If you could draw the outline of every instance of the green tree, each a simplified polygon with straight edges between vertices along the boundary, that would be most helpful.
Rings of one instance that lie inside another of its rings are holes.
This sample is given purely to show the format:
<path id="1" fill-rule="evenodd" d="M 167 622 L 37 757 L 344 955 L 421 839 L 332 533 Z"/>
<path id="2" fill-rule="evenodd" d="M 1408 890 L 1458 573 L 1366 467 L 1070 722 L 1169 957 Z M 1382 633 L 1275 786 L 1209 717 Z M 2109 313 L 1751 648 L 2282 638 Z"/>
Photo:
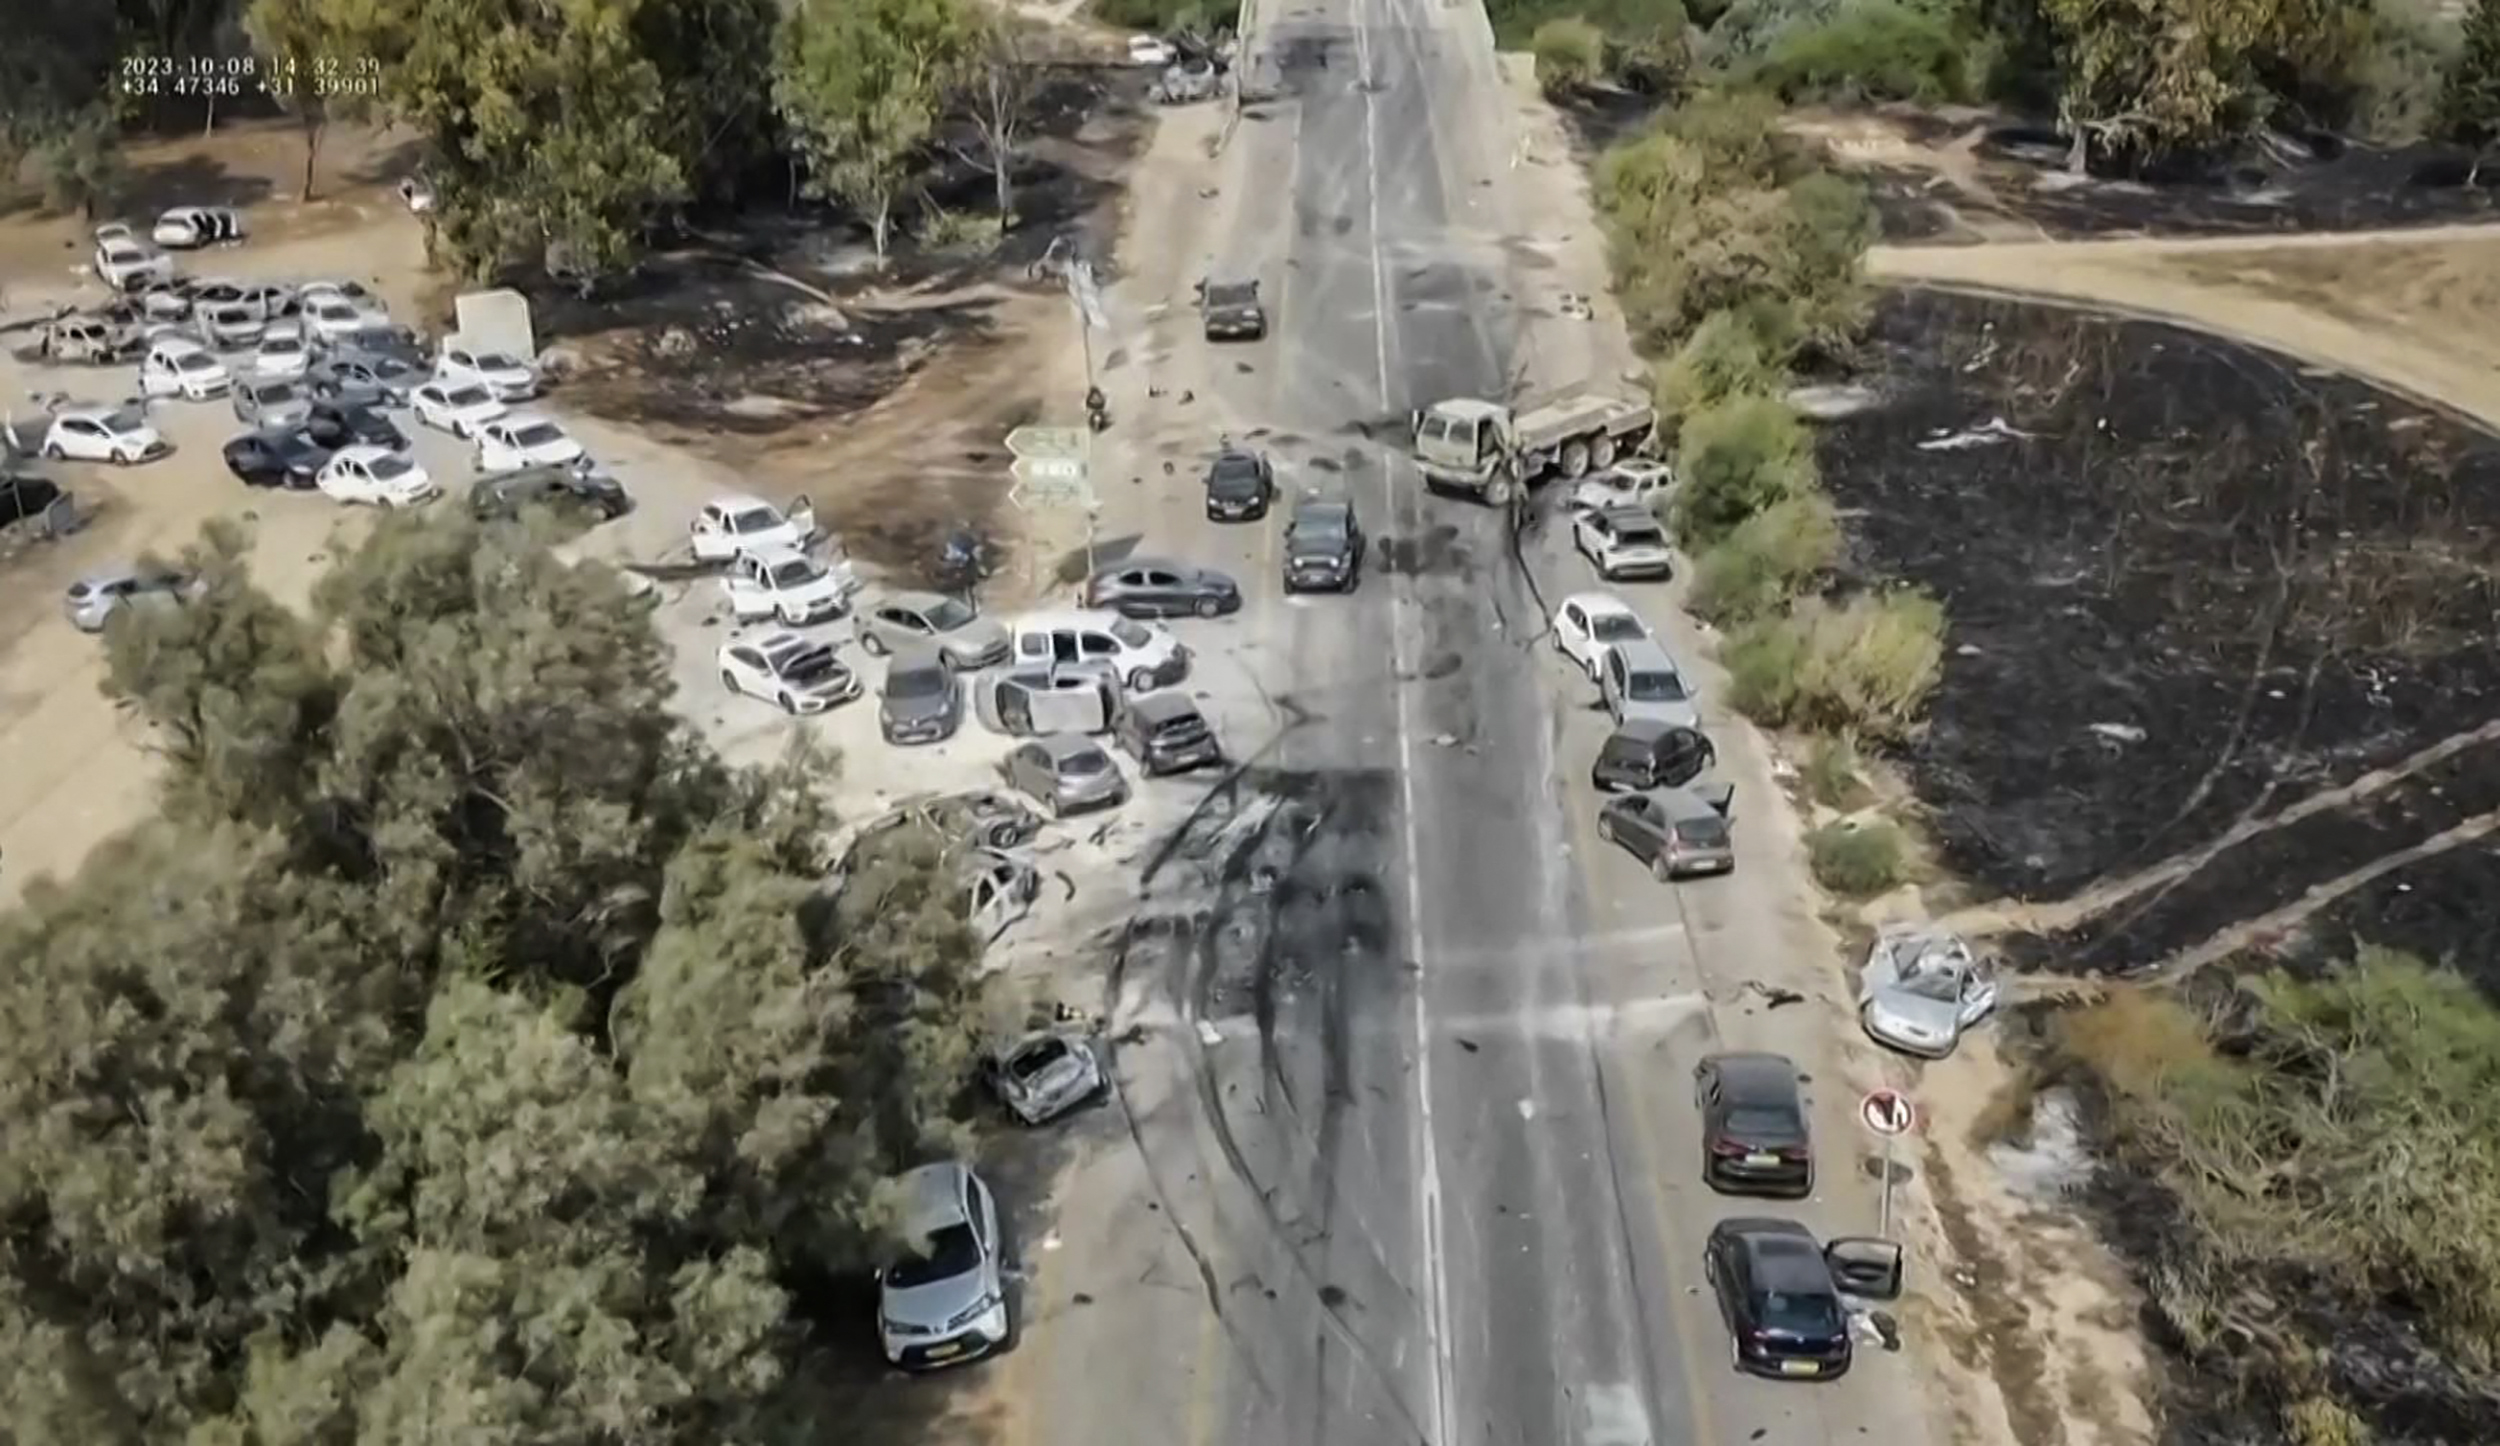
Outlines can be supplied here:
<path id="1" fill-rule="evenodd" d="M 1778 398 L 1738 394 L 1695 412 L 1684 422 L 1677 451 L 1677 469 L 1682 481 L 1676 495 L 1675 520 L 1679 535 L 1693 551 L 1713 545 L 1754 515 L 1814 489 L 1818 478 L 1812 438 L 1796 411 Z"/>
<path id="2" fill-rule="evenodd" d="M 1549 96 L 1564 97 L 1586 89 L 1601 79 L 1605 69 L 1605 37 L 1601 31 L 1587 20 L 1575 15 L 1558 17 L 1538 25 L 1529 43 L 1539 87 Z"/>
<path id="3" fill-rule="evenodd" d="M 83 219 L 92 220 L 100 209 L 109 207 L 119 194 L 125 175 L 117 117 L 110 105 L 96 104 L 69 115 L 44 120 L 34 148 L 35 161 L 43 175 L 47 199 L 57 208 L 77 207 Z"/>
<path id="4" fill-rule="evenodd" d="M 976 36 L 961 59 L 955 86 L 959 105 L 979 143 L 978 163 L 992 176 L 999 232 L 1002 236 L 1013 226 L 1014 167 L 1020 154 L 1022 132 L 1030 114 L 1037 83 L 1037 70 L 1027 55 L 1020 21 L 995 13 L 978 20 Z"/>
<path id="5" fill-rule="evenodd" d="M 811 193 L 837 198 L 859 212 L 869 224 L 875 255 L 881 265 L 888 253 L 895 202 L 911 178 L 913 167 L 936 137 L 951 81 L 974 47 L 974 28 L 958 0 L 800 0 L 785 18 L 773 92 L 776 104 L 809 168 Z"/>
<path id="6" fill-rule="evenodd" d="M 256 54 L 272 74 L 292 77 L 294 87 L 281 101 L 295 118 L 304 142 L 304 161 L 299 200 L 314 200 L 317 154 L 334 102 L 314 81 L 324 66 L 335 65 L 346 43 L 333 19 L 336 0 L 249 0 L 242 21 Z"/>
<path id="7" fill-rule="evenodd" d="M 2476 0 L 2464 22 L 2461 45 L 2451 65 L 2441 97 L 2438 120 L 2441 130 L 2450 138 L 2474 149 L 2475 163 L 2467 184 L 2473 185 L 2491 149 L 2500 142 L 2500 0 Z"/>
<path id="8" fill-rule="evenodd" d="M 2069 166 L 2079 174 L 2094 146 L 2106 153 L 2138 157 L 2210 146 L 2237 138 L 2271 113 L 2278 92 L 2348 90 L 2369 38 L 2368 8 L 2359 0 L 2041 0 L 2041 7 L 2059 36 L 2061 51 L 2060 121 L 2070 135 Z"/>

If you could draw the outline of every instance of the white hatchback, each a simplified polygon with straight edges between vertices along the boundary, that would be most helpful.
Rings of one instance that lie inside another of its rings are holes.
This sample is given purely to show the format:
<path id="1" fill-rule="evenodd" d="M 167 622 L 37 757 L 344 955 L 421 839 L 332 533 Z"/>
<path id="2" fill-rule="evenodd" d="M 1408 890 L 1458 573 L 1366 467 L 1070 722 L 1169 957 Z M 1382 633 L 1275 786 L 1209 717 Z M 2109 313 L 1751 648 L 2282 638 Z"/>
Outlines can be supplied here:
<path id="1" fill-rule="evenodd" d="M 397 508 L 418 505 L 439 495 L 440 489 L 422 467 L 406 457 L 374 444 L 357 444 L 341 450 L 323 467 L 315 482 L 320 491 L 340 501 Z"/>
<path id="2" fill-rule="evenodd" d="M 690 528 L 691 547 L 696 560 L 709 562 L 726 561 L 743 555 L 802 550 L 817 531 L 812 508 L 802 496 L 788 515 L 761 499 L 740 493 L 715 497 L 701 509 Z"/>
<path id="3" fill-rule="evenodd" d="M 1636 640 L 1655 640 L 1653 631 L 1630 605 L 1607 593 L 1582 593 L 1567 597 L 1557 610 L 1551 629 L 1558 649 L 1580 666 L 1594 682 L 1599 678 L 1607 651 L 1617 643 Z"/>
<path id="4" fill-rule="evenodd" d="M 585 462 L 588 456 L 582 445 L 554 421 L 531 412 L 500 416 L 475 427 L 478 467 L 483 473 L 503 473 L 539 466 L 559 466 Z"/>
<path id="5" fill-rule="evenodd" d="M 152 461 L 172 451 L 138 407 L 90 405 L 64 408 L 53 416 L 42 446 L 43 455 L 54 460 L 88 460 L 130 465 Z"/>
<path id="6" fill-rule="evenodd" d="M 508 408 L 484 388 L 473 383 L 460 383 L 437 379 L 416 387 L 410 394 L 411 405 L 420 423 L 465 439 L 474 437 L 481 426 L 506 416 Z"/>
<path id="7" fill-rule="evenodd" d="M 223 362 L 199 342 L 167 335 L 152 344 L 141 365 L 139 379 L 141 394 L 150 398 L 179 397 L 197 402 L 224 395 L 232 386 L 233 376 Z"/>

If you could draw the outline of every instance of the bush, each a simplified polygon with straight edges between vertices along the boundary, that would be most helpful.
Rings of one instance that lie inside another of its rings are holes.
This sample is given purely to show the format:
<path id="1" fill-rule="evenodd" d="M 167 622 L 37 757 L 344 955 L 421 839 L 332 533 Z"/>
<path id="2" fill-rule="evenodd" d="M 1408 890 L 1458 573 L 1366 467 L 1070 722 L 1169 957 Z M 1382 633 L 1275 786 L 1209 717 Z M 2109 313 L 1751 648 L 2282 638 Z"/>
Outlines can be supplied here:
<path id="1" fill-rule="evenodd" d="M 2439 102 L 2437 125 L 2443 137 L 2482 149 L 2500 145 L 2500 0 L 2475 0 L 2465 19 L 2459 46 L 2446 75 Z"/>
<path id="2" fill-rule="evenodd" d="M 87 219 L 110 207 L 125 178 L 125 162 L 120 148 L 118 125 L 109 107 L 98 106 L 64 122 L 59 130 L 38 143 L 34 149 L 35 162 L 42 175 L 47 203 L 58 210 L 76 209 Z"/>
<path id="3" fill-rule="evenodd" d="M 1832 893 L 1861 898 L 1878 895 L 1896 886 L 1903 878 L 1905 853 L 1900 831 L 1892 824 L 1879 820 L 1865 823 L 1835 822 L 1816 829 L 1805 837 L 1809 863 L 1817 882 Z"/>
<path id="4" fill-rule="evenodd" d="M 1775 239 L 1764 258 L 1771 272 L 1765 290 L 1782 303 L 1797 343 L 1829 355 L 1845 351 L 1866 324 L 1872 296 L 1862 277 L 1863 255 L 1878 236 L 1878 219 L 1863 187 L 1854 181 L 1825 172 L 1803 178 L 1787 189 Z"/>
<path id="5" fill-rule="evenodd" d="M 1739 70 L 1768 53 L 1782 36 L 1793 30 L 1824 25 L 1840 8 L 1843 0 L 1732 0 L 1710 26 L 1700 50 L 1703 63 L 1722 69 Z"/>
<path id="6" fill-rule="evenodd" d="M 1796 411 L 1781 400 L 1755 395 L 1732 396 L 1695 413 L 1681 427 L 1676 463 L 1680 480 L 1675 503 L 1675 528 L 1688 551 L 1698 553 L 1721 541 L 1751 516 L 1812 490 L 1818 480 L 1811 436 Z"/>
<path id="7" fill-rule="evenodd" d="M 1815 24 L 1788 27 L 1777 34 L 1748 72 L 1751 79 L 1788 100 L 1880 101 L 1899 100 L 1931 104 L 1964 100 L 1971 94 L 1962 41 L 1944 15 L 1893 0 L 1852 0 Z"/>
<path id="8" fill-rule="evenodd" d="M 1810 798 L 1823 806 L 1843 811 L 1855 811 L 1870 802 L 1872 792 L 1858 774 L 1859 762 L 1853 740 L 1846 733 L 1815 739 L 1799 774 Z"/>
<path id="9" fill-rule="evenodd" d="M 2330 1396 L 2311 1395 L 2292 1403 L 2284 1412 L 2284 1424 L 2291 1446 L 2370 1446 L 2373 1436 L 2366 1423 L 2352 1411 Z"/>
<path id="10" fill-rule="evenodd" d="M 999 219 L 993 214 L 986 215 L 967 210 L 950 210 L 932 206 L 925 211 L 915 237 L 925 251 L 940 253 L 965 253 L 990 250 L 1002 239 Z"/>
<path id="11" fill-rule="evenodd" d="M 1161 34 L 1207 30 L 1208 12 L 1204 0 L 1093 0 L 1092 11 L 1099 19 L 1112 26 Z M 1224 12 L 1228 21 L 1232 11 Z"/>
<path id="12" fill-rule="evenodd" d="M 1596 26 L 1576 15 L 1547 21 L 1536 29 L 1530 43 L 1536 79 L 1547 96 L 1561 96 L 1587 89 L 1601 79 L 1605 71 L 1605 38 Z"/>
<path id="13" fill-rule="evenodd" d="M 1731 702 L 1762 723 L 1851 731 L 1862 737 L 1897 739 L 1908 737 L 1940 674 L 1944 628 L 1941 606 L 1921 593 L 1902 591 L 1878 595 L 1859 595 L 1838 606 L 1816 597 L 1802 600 L 1784 617 L 1758 619 L 1735 633 L 1721 653 L 1729 672 Z"/>
<path id="14" fill-rule="evenodd" d="M 2360 133 L 2380 143 L 2399 144 L 2421 139 L 2434 129 L 2443 83 L 2459 47 L 2455 28 L 2442 22 L 2422 0 L 2381 0 L 2371 8 L 2364 50 L 2357 62 L 2350 120 Z"/>
<path id="15" fill-rule="evenodd" d="M 1795 342 L 1794 316 L 1782 302 L 1764 301 L 1712 313 L 1695 329 L 1671 359 L 1656 371 L 1653 388 L 1660 440 L 1672 443 L 1685 416 L 1739 394 L 1770 395 L 1782 390 Z"/>
<path id="16" fill-rule="evenodd" d="M 1842 542 L 1832 505 L 1816 493 L 1780 501 L 1742 523 L 1698 559 L 1692 603 L 1693 611 L 1721 628 L 1734 627 L 1779 610 L 1833 563 Z"/>

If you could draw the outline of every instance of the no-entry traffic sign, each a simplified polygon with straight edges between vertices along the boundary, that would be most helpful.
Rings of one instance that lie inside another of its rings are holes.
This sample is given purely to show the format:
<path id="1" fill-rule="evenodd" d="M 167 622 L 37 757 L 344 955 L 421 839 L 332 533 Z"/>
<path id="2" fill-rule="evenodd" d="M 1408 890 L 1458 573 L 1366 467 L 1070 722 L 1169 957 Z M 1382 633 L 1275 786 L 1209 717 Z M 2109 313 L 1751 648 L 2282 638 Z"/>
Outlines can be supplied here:
<path id="1" fill-rule="evenodd" d="M 1916 1111 L 1913 1102 L 1902 1092 L 1888 1088 L 1880 1088 L 1865 1094 L 1860 1107 L 1861 1119 L 1872 1132 L 1887 1139 L 1908 1133 L 1916 1122 Z"/>

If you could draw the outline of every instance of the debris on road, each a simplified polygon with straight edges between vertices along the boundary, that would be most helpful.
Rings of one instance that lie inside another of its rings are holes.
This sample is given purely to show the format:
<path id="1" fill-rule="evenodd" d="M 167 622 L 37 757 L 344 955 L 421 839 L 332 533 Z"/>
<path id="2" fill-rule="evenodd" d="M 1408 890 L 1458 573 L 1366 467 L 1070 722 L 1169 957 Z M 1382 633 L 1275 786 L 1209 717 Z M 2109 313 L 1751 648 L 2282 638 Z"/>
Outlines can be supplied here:
<path id="1" fill-rule="evenodd" d="M 1196 1021 L 1196 1031 L 1202 1045 L 1211 1048 L 1219 1046 L 1222 1042 L 1222 1034 L 1215 1024 L 1202 1018 Z"/>
<path id="2" fill-rule="evenodd" d="M 2112 722 L 2097 722 L 2087 726 L 2089 731 L 2107 741 L 2124 744 L 2144 742 L 2148 735 L 2143 727 Z"/>
<path id="3" fill-rule="evenodd" d="M 2030 439 L 2035 435 L 2012 427 L 2001 417 L 1991 417 L 1987 422 L 1975 427 L 1953 432 L 1939 432 L 1915 444 L 1921 451 L 1956 451 L 1983 446 L 1991 446 L 2010 439 Z"/>
<path id="4" fill-rule="evenodd" d="M 1782 1007 L 1803 1002 L 1806 997 L 1802 992 L 1778 986 L 1766 985 L 1756 980 L 1747 980 L 1744 985 L 1745 992 L 1760 996 L 1766 1003 L 1766 1009 L 1775 1010 Z"/>

